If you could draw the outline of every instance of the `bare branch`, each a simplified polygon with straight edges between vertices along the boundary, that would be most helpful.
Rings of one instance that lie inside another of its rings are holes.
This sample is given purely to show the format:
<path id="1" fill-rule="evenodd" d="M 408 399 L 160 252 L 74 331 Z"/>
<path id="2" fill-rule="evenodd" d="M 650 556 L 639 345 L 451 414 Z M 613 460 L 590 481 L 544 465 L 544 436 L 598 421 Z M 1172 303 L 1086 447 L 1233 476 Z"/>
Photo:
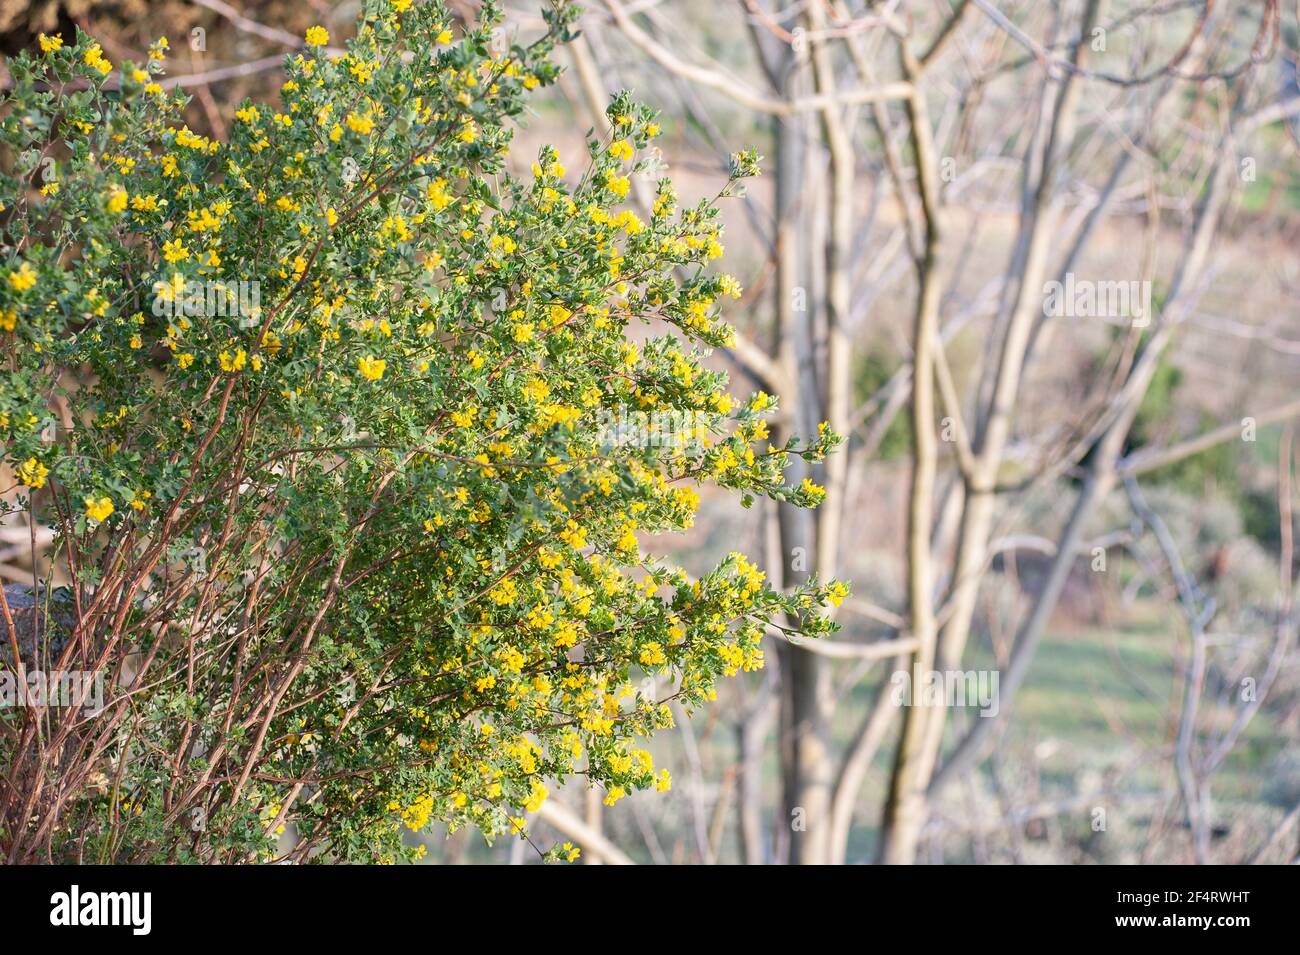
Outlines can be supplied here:
<path id="1" fill-rule="evenodd" d="M 888 83 L 872 88 L 865 88 L 834 95 L 823 94 L 785 100 L 766 97 L 721 71 L 688 63 L 658 43 L 633 22 L 618 0 L 604 0 L 617 25 L 630 42 L 665 69 L 682 78 L 725 94 L 741 105 L 770 115 L 788 115 L 819 110 L 829 107 L 904 99 L 911 94 L 912 84 L 901 82 Z"/>

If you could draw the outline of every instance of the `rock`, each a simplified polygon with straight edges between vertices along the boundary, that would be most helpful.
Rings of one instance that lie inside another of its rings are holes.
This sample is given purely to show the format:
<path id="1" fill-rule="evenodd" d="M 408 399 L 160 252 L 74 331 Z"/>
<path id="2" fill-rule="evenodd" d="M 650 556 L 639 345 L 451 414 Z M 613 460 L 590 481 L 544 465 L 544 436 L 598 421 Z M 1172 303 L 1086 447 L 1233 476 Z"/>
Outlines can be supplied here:
<path id="1" fill-rule="evenodd" d="M 53 665 L 59 658 L 66 646 L 75 622 L 72 601 L 65 591 L 59 588 L 47 593 L 46 587 L 35 591 L 32 586 L 12 583 L 4 586 L 5 597 L 12 615 L 22 661 L 27 669 L 43 669 L 46 664 Z M 0 665 L 7 669 L 14 669 L 13 657 L 7 624 L 0 617 Z M 38 642 L 41 660 L 37 660 L 33 652 L 34 637 Z"/>

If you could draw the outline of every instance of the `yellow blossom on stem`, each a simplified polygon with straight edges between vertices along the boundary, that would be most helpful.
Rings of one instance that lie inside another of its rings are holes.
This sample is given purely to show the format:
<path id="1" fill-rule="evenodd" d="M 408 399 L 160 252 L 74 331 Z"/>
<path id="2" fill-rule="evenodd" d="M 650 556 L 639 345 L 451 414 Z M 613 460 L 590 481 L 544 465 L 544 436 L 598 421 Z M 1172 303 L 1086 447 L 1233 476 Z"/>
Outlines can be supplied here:
<path id="1" fill-rule="evenodd" d="M 38 489 L 44 486 L 49 469 L 33 456 L 18 466 L 14 471 L 19 482 L 34 489 Z"/>
<path id="2" fill-rule="evenodd" d="M 103 74 L 107 75 L 112 69 L 112 65 L 103 55 L 102 47 L 97 43 L 93 43 L 86 51 L 83 57 L 85 64 L 93 67 Z"/>
<path id="3" fill-rule="evenodd" d="M 536 812 L 546 800 L 549 796 L 549 792 L 546 786 L 536 780 L 532 780 L 530 792 L 523 805 L 528 812 Z"/>
<path id="4" fill-rule="evenodd" d="M 223 371 L 233 373 L 238 372 L 244 368 L 247 360 L 247 355 L 244 349 L 240 348 L 233 353 L 227 350 L 223 350 L 219 356 L 219 364 Z"/>
<path id="5" fill-rule="evenodd" d="M 115 509 L 110 497 L 102 496 L 98 498 L 88 497 L 84 499 L 86 516 L 93 520 L 101 522 L 109 517 Z"/>
<path id="6" fill-rule="evenodd" d="M 370 356 L 364 356 L 358 359 L 358 368 L 361 373 L 367 380 L 376 381 L 382 378 L 387 363 L 382 359 L 375 358 Z"/>
<path id="7" fill-rule="evenodd" d="M 36 284 L 37 278 L 29 263 L 23 262 L 18 270 L 9 273 L 8 280 L 14 290 L 20 292 L 28 290 Z"/>

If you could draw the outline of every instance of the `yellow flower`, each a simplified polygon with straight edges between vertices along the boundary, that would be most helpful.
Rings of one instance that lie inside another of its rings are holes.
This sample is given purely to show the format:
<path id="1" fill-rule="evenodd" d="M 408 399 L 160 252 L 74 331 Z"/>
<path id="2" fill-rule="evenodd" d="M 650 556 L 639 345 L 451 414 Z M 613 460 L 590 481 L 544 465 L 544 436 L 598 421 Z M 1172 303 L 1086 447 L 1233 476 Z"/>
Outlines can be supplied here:
<path id="1" fill-rule="evenodd" d="M 87 49 L 83 57 L 84 63 L 97 69 L 103 74 L 108 74 L 112 69 L 112 65 L 108 60 L 104 58 L 102 47 L 97 42 Z"/>
<path id="2" fill-rule="evenodd" d="M 310 28 L 306 31 L 305 40 L 308 46 L 319 47 L 327 45 L 330 39 L 328 32 L 324 27 L 318 25 Z"/>
<path id="3" fill-rule="evenodd" d="M 441 211 L 454 200 L 454 196 L 447 189 L 448 184 L 446 180 L 439 178 L 427 187 L 426 194 L 435 211 Z"/>
<path id="4" fill-rule="evenodd" d="M 801 483 L 800 488 L 816 502 L 820 502 L 825 496 L 825 489 L 811 481 L 811 479 L 805 478 Z"/>
<path id="5" fill-rule="evenodd" d="M 610 154 L 616 158 L 625 161 L 631 159 L 633 155 L 633 146 L 625 139 L 615 140 L 610 146 L 609 149 Z"/>
<path id="6" fill-rule="evenodd" d="M 639 654 L 639 659 L 642 664 L 648 666 L 652 666 L 661 664 L 665 662 L 665 657 L 661 647 L 657 642 L 650 642 L 643 645 Z"/>
<path id="7" fill-rule="evenodd" d="M 608 189 L 620 198 L 626 198 L 630 187 L 630 183 L 627 177 L 621 176 L 617 176 L 610 172 L 607 177 L 606 181 L 606 185 Z"/>
<path id="8" fill-rule="evenodd" d="M 109 211 L 115 213 L 123 212 L 127 207 L 129 196 L 126 190 L 116 186 L 111 192 L 109 197 L 108 206 Z"/>
<path id="9" fill-rule="evenodd" d="M 36 284 L 37 278 L 29 263 L 23 262 L 18 270 L 9 273 L 8 280 L 15 291 L 21 292 L 30 289 Z"/>
<path id="10" fill-rule="evenodd" d="M 56 34 L 52 37 L 42 33 L 38 35 L 38 40 L 41 50 L 45 53 L 50 53 L 57 52 L 63 45 L 63 41 L 60 34 Z"/>
<path id="11" fill-rule="evenodd" d="M 244 349 L 238 348 L 233 355 L 228 351 L 223 350 L 219 356 L 219 363 L 223 371 L 230 372 L 238 372 L 244 368 L 247 360 L 247 355 Z"/>
<path id="12" fill-rule="evenodd" d="M 622 535 L 618 540 L 617 545 L 620 550 L 627 552 L 634 552 L 637 548 L 637 541 L 635 535 L 630 527 L 625 527 Z"/>
<path id="13" fill-rule="evenodd" d="M 523 804 L 525 810 L 529 812 L 536 812 L 546 800 L 548 798 L 549 792 L 546 786 L 536 780 L 532 780 L 530 793 Z"/>
<path id="14" fill-rule="evenodd" d="M 180 239 L 175 239 L 164 243 L 162 248 L 163 256 L 169 263 L 173 263 L 187 259 L 191 254 Z"/>
<path id="15" fill-rule="evenodd" d="M 101 522 L 109 517 L 115 509 L 110 497 L 104 496 L 97 499 L 90 497 L 84 498 L 86 514 L 92 520 Z"/>
<path id="16" fill-rule="evenodd" d="M 379 380 L 384 373 L 386 365 L 385 360 L 374 358 L 369 356 L 365 356 L 358 359 L 358 369 L 365 378 L 372 381 Z"/>
<path id="17" fill-rule="evenodd" d="M 444 29 L 436 36 L 436 42 L 443 45 L 449 45 L 452 41 L 452 34 L 450 30 Z"/>
<path id="18" fill-rule="evenodd" d="M 574 862 L 580 855 L 581 851 L 579 847 L 575 846 L 570 842 L 565 842 L 562 846 L 562 855 L 566 862 Z"/>
<path id="19" fill-rule="evenodd" d="M 368 134 L 372 131 L 374 125 L 373 120 L 370 115 L 362 116 L 350 111 L 345 121 L 347 126 L 353 131 L 363 135 Z"/>
<path id="20" fill-rule="evenodd" d="M 19 465 L 14 471 L 19 482 L 34 489 L 38 489 L 44 486 L 49 469 L 34 457 Z"/>

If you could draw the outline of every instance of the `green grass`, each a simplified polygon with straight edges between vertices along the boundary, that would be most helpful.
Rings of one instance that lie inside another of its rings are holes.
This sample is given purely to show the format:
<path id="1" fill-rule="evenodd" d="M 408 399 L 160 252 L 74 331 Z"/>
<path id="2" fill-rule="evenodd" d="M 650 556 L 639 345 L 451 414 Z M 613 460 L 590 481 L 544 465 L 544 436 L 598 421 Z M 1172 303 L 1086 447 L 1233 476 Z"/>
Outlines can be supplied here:
<path id="1" fill-rule="evenodd" d="M 1182 699 L 1182 676 L 1178 669 L 1188 650 L 1185 626 L 1173 607 L 1151 599 L 1125 611 L 1114 627 L 1051 628 L 1040 644 L 1027 679 L 1015 697 L 1011 724 L 1000 745 L 1013 766 L 1033 747 L 1049 743 L 1038 766 L 1042 788 L 1038 798 L 1066 797 L 1096 783 L 1106 769 L 1128 767 L 1116 784 L 1118 791 L 1137 794 L 1162 792 L 1169 781 L 1170 759 Z M 1258 715 L 1212 780 L 1216 810 L 1230 812 L 1233 803 L 1262 803 L 1267 782 L 1265 769 L 1285 745 L 1264 715 Z M 870 859 L 876 838 L 875 817 L 883 801 L 893 754 L 893 737 L 881 748 L 859 804 L 864 808 L 851 840 L 849 859 Z M 1211 721 L 1221 729 L 1229 724 L 1234 711 L 1202 699 L 1200 727 Z M 993 667 L 992 653 L 984 646 L 967 653 L 965 669 Z M 858 688 L 852 706 L 856 715 L 871 703 L 873 682 Z M 948 747 L 970 724 L 965 715 L 949 722 Z"/>
<path id="2" fill-rule="evenodd" d="M 1054 753 L 1044 761 L 1044 774 L 1067 786 L 1078 773 L 1126 763 L 1141 753 L 1140 761 L 1129 780 L 1130 787 L 1160 787 L 1168 770 L 1168 753 L 1176 734 L 1182 699 L 1182 675 L 1179 669 L 1188 654 L 1186 628 L 1172 607 L 1152 602 L 1140 604 L 1115 628 L 1090 627 L 1067 631 L 1056 628 L 1044 636 L 1024 686 L 1016 696 L 1009 742 L 1054 742 Z M 1212 781 L 1216 799 L 1256 801 L 1261 798 L 1265 766 L 1284 746 L 1264 716 L 1257 715 Z M 1239 703 L 1224 705 L 1202 695 L 1198 727 L 1216 726 L 1215 733 L 1201 735 L 1212 740 L 1231 722 Z M 966 664 L 973 667 L 990 665 L 988 655 Z"/>

